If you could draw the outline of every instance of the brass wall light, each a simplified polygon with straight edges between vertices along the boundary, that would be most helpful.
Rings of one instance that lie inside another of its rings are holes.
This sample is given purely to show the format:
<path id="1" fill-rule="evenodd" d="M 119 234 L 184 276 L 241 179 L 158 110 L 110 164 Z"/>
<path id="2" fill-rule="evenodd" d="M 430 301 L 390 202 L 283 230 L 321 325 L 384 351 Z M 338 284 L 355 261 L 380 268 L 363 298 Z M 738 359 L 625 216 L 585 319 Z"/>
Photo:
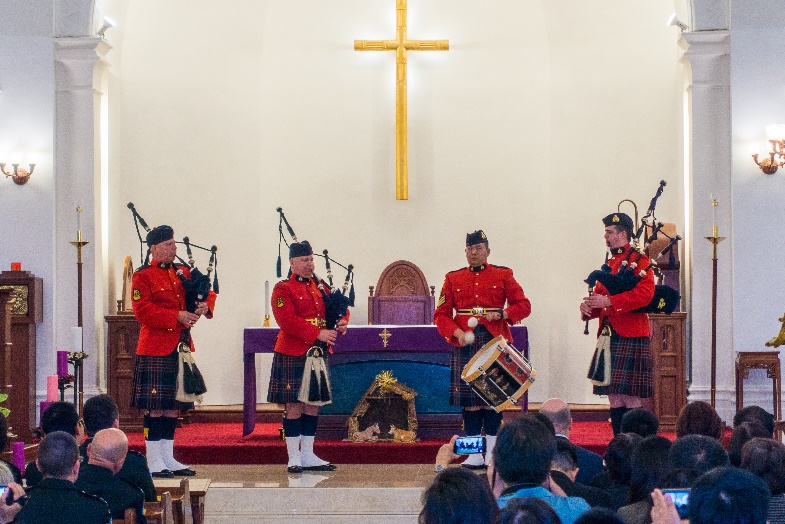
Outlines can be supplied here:
<path id="1" fill-rule="evenodd" d="M 13 168 L 13 172 L 9 172 L 5 170 L 6 163 L 0 163 L 0 171 L 7 177 L 11 177 L 16 184 L 21 185 L 26 184 L 33 172 L 36 164 L 33 163 L 29 164 L 29 170 L 21 169 L 19 168 L 19 164 L 11 164 Z"/>
<path id="2" fill-rule="evenodd" d="M 771 148 L 766 157 L 761 161 L 758 160 L 759 154 L 755 152 L 752 156 L 755 162 L 765 174 L 770 175 L 775 173 L 779 167 L 785 166 L 785 125 L 781 124 L 773 124 L 765 126 L 767 138 Z M 775 159 L 775 156 L 779 158 L 779 160 Z"/>

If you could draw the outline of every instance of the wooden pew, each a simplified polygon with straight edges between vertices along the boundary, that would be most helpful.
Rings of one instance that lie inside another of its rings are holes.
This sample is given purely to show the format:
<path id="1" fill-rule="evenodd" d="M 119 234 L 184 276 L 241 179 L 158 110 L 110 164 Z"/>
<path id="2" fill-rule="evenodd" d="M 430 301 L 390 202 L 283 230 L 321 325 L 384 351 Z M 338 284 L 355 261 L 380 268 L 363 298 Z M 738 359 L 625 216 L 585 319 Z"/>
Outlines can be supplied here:
<path id="1" fill-rule="evenodd" d="M 126 508 L 124 515 L 123 524 L 136 524 L 136 512 L 135 508 L 128 508 L 127 510 Z"/>
<path id="2" fill-rule="evenodd" d="M 156 502 L 144 502 L 144 513 L 147 520 L 148 524 L 174 524 L 172 501 L 172 497 L 168 490 L 159 494 L 160 501 Z"/>
<path id="3" fill-rule="evenodd" d="M 159 493 L 165 490 L 172 493 L 174 516 L 174 524 L 203 524 L 204 520 L 204 502 L 206 494 L 210 484 L 210 479 L 199 478 L 165 479 L 161 479 L 155 478 L 154 482 L 157 492 Z"/>

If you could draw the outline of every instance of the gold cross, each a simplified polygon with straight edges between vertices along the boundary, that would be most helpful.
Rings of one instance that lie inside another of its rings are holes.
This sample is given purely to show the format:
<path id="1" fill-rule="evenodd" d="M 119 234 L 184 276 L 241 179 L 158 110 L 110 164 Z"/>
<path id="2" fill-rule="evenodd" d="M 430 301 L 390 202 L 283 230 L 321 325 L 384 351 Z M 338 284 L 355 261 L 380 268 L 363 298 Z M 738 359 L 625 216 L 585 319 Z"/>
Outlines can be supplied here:
<path id="1" fill-rule="evenodd" d="M 392 333 L 389 333 L 385 327 L 384 329 L 379 335 L 383 340 L 383 347 L 386 348 L 388 344 L 388 340 L 392 335 Z"/>
<path id="2" fill-rule="evenodd" d="M 396 40 L 380 40 L 376 41 L 362 40 L 355 40 L 354 49 L 358 51 L 396 51 L 396 200 L 408 200 L 407 134 L 407 72 L 406 51 L 444 51 L 449 50 L 449 40 L 407 40 L 407 27 L 406 22 L 407 0 L 397 0 L 397 19 Z"/>

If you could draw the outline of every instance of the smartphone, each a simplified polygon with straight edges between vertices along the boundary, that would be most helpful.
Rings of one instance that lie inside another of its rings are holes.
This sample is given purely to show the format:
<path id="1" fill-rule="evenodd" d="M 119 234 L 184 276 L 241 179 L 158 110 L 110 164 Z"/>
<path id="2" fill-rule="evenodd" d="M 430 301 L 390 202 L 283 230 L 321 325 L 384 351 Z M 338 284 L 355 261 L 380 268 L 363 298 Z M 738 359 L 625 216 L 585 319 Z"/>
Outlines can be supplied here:
<path id="1" fill-rule="evenodd" d="M 662 489 L 663 494 L 669 497 L 673 501 L 676 508 L 681 519 L 688 519 L 688 505 L 690 490 L 689 488 L 679 488 L 677 489 Z"/>
<path id="2" fill-rule="evenodd" d="M 456 439 L 453 450 L 456 455 L 465 455 L 477 453 L 486 453 L 486 440 L 484 436 L 475 436 L 473 437 L 460 437 Z"/>

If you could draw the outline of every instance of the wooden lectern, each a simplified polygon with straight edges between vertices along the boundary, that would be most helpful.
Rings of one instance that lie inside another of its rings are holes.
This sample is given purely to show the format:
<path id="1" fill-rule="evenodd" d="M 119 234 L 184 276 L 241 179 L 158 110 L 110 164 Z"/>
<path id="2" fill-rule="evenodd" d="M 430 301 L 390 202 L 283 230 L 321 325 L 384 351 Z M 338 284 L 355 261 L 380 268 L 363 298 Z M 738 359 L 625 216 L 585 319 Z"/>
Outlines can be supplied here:
<path id="1" fill-rule="evenodd" d="M 0 351 L 0 392 L 6 393 L 10 396 L 4 404 L 11 411 L 8 422 L 12 432 L 19 440 L 28 442 L 32 441 L 32 428 L 36 426 L 36 324 L 43 322 L 43 284 L 41 279 L 25 271 L 5 271 L 0 274 Z"/>

